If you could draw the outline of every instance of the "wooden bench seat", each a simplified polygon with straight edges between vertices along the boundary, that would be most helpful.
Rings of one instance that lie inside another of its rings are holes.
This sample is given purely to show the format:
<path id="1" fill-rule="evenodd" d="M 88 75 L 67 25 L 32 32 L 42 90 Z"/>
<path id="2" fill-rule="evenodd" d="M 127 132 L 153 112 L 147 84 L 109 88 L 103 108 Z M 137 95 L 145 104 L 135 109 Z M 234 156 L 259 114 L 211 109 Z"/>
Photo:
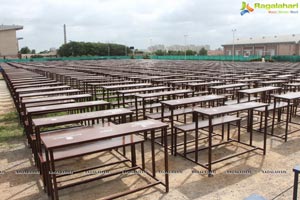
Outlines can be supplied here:
<path id="1" fill-rule="evenodd" d="M 227 123 L 233 122 L 241 120 L 241 118 L 235 116 L 231 116 L 227 115 L 227 116 L 215 118 L 212 121 L 212 125 L 214 126 L 221 125 Z M 193 123 L 182 125 L 176 125 L 174 126 L 175 128 L 185 132 L 190 131 L 191 131 L 195 130 L 196 126 L 196 124 L 195 122 Z M 200 129 L 204 128 L 208 128 L 209 126 L 209 122 L 208 120 L 198 121 L 198 128 Z"/>
<path id="2" fill-rule="evenodd" d="M 233 100 L 230 100 L 225 102 L 225 105 L 229 105 L 238 104 L 237 99 Z M 243 103 L 248 102 L 248 98 L 242 98 L 241 100 L 240 98 L 240 103 Z M 261 99 L 257 97 L 256 97 L 252 97 L 251 96 L 250 101 L 256 101 Z"/>
<path id="3" fill-rule="evenodd" d="M 116 148 L 127 146 L 144 142 L 144 140 L 141 136 L 135 135 L 129 135 L 121 137 L 120 137 L 104 140 L 93 142 L 77 145 L 65 148 L 62 148 L 58 150 L 54 151 L 54 160 L 56 161 L 70 158 L 99 152 L 109 150 Z M 42 153 L 42 156 L 40 155 L 41 162 L 46 162 L 45 153 Z"/>
<path id="4" fill-rule="evenodd" d="M 128 104 L 135 103 L 135 99 L 127 99 L 129 100 L 125 100 L 125 104 Z M 115 102 L 111 102 L 111 105 L 116 106 L 114 105 L 118 105 L 118 101 L 113 101 Z M 120 103 L 122 106 L 123 104 L 123 100 L 120 100 L 119 104 Z M 141 101 L 141 99 L 138 99 L 137 102 L 140 103 Z"/>
<path id="5" fill-rule="evenodd" d="M 205 95 L 209 93 L 208 91 L 195 91 L 194 94 L 194 96 L 200 96 Z"/>
<path id="6" fill-rule="evenodd" d="M 145 107 L 145 109 L 157 108 L 161 107 L 161 104 L 159 103 L 155 103 L 151 104 L 147 104 Z M 132 111 L 135 111 L 136 110 L 135 106 L 131 106 L 129 107 L 125 107 L 128 109 Z M 142 110 L 144 108 L 142 106 L 138 106 L 138 110 Z"/>
<path id="7" fill-rule="evenodd" d="M 73 103 L 76 101 L 74 100 L 65 100 L 61 101 L 57 101 L 47 102 L 31 103 L 26 104 L 26 108 L 33 107 L 45 106 L 52 105 L 62 104 L 69 103 Z"/>
<path id="8" fill-rule="evenodd" d="M 283 108 L 288 106 L 288 103 L 284 102 L 279 102 L 281 103 L 276 103 L 276 109 Z M 271 104 L 267 107 L 268 111 L 273 111 L 274 109 L 274 103 Z M 255 109 L 255 111 L 261 112 L 265 112 L 265 108 L 259 108 Z M 291 103 L 290 105 L 292 105 Z"/>
<path id="9" fill-rule="evenodd" d="M 173 116 L 175 116 L 185 114 L 191 113 L 193 112 L 193 108 L 186 108 L 184 109 L 178 109 L 174 110 Z M 153 113 L 145 115 L 147 116 L 147 118 L 153 119 L 157 119 L 155 120 L 161 119 L 162 115 L 161 117 L 161 112 L 157 113 Z M 164 112 L 164 117 L 166 118 L 171 116 L 171 112 L 170 111 L 168 112 Z"/>

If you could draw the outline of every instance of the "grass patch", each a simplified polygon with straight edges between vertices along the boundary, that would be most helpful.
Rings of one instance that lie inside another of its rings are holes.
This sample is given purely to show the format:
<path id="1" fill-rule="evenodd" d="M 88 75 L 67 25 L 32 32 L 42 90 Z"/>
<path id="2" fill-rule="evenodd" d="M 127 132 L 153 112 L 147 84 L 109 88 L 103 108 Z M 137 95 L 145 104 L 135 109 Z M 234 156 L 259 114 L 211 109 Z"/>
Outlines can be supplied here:
<path id="1" fill-rule="evenodd" d="M 14 122 L 18 123 L 18 116 L 16 111 L 12 111 L 14 112 L 11 112 L 4 114 L 0 116 L 0 123 L 7 122 Z"/>
<path id="2" fill-rule="evenodd" d="M 0 144 L 9 140 L 15 139 L 23 137 L 23 128 L 19 125 L 18 121 L 18 117 L 16 112 L 10 112 L 0 116 Z"/>

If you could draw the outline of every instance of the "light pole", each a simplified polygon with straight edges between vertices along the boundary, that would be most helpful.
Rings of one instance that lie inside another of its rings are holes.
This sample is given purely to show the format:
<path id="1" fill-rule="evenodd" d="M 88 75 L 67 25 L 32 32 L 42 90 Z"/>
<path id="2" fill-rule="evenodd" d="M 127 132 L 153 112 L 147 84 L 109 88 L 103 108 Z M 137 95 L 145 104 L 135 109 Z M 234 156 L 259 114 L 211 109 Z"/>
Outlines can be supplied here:
<path id="1" fill-rule="evenodd" d="M 108 47 L 108 58 L 110 55 L 110 49 L 109 42 L 107 43 Z"/>
<path id="2" fill-rule="evenodd" d="M 152 39 L 151 37 L 149 41 L 150 43 L 150 48 L 149 46 L 150 55 L 152 55 Z"/>
<path id="3" fill-rule="evenodd" d="M 236 29 L 232 29 L 233 39 L 232 52 L 233 57 L 232 58 L 233 63 L 234 62 L 235 52 L 234 43 L 235 37 L 235 33 L 237 30 Z"/>
<path id="4" fill-rule="evenodd" d="M 185 61 L 186 59 L 186 55 L 187 47 L 186 49 L 187 43 L 187 39 L 188 35 L 184 35 L 185 49 L 184 47 L 185 51 Z"/>
<path id="5" fill-rule="evenodd" d="M 22 37 L 18 37 L 17 40 L 17 46 L 18 52 L 20 51 L 19 48 L 19 41 L 25 39 Z M 1 56 L 1 52 L 0 54 Z M 20 53 L 18 53 L 18 54 L 19 54 Z"/>

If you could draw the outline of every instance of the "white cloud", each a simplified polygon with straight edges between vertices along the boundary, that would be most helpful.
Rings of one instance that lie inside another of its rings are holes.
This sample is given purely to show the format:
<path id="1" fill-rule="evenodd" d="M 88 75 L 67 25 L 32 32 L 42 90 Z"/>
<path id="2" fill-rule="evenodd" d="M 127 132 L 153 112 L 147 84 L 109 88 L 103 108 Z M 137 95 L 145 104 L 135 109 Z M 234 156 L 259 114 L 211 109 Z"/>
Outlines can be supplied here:
<path id="1" fill-rule="evenodd" d="M 156 0 L 72 0 L 29 0 L 25 1 L 17 0 L 2 0 L 0 8 L 1 17 L 0 24 L 19 24 L 24 26 L 24 30 L 18 32 L 18 36 L 25 38 L 20 42 L 20 46 L 28 46 L 33 49 L 42 50 L 52 47 L 59 47 L 63 41 L 63 24 L 67 24 L 67 30 L 68 40 L 81 41 L 94 41 L 123 43 L 129 45 L 142 49 L 150 45 L 150 38 L 153 44 L 159 43 L 168 45 L 175 44 L 184 44 L 184 34 L 190 35 L 186 41 L 190 44 L 209 44 L 214 48 L 231 40 L 232 37 L 231 28 L 237 28 L 236 37 L 249 37 L 278 34 L 288 34 L 299 33 L 300 18 L 300 14 L 279 15 L 272 15 L 260 10 L 256 10 L 252 13 L 241 17 L 239 13 L 242 0 L 233 0 L 229 2 L 222 0 L 201 1 L 199 0 L 166 0 L 162 1 Z M 268 3 L 281 2 L 280 0 L 259 0 Z M 282 0 L 282 2 L 297 2 L 296 0 Z M 258 0 L 250 0 L 246 2 L 252 4 Z"/>

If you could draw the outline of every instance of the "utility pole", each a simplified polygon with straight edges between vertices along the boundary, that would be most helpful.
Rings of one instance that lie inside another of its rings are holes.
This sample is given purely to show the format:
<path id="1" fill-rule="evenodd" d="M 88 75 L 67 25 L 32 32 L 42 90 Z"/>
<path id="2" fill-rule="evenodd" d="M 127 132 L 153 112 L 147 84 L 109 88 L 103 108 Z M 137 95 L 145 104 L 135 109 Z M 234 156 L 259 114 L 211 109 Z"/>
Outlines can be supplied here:
<path id="1" fill-rule="evenodd" d="M 186 61 L 186 57 L 187 45 L 187 39 L 188 35 L 184 35 L 185 49 L 184 47 L 185 51 L 185 59 Z"/>
<path id="2" fill-rule="evenodd" d="M 150 55 L 152 55 L 152 39 L 151 37 L 149 41 L 150 43 L 150 48 L 149 46 Z"/>
<path id="3" fill-rule="evenodd" d="M 110 45 L 108 41 L 107 45 L 108 43 L 108 56 L 110 56 Z"/>
<path id="4" fill-rule="evenodd" d="M 233 40 L 232 51 L 232 56 L 233 54 L 232 58 L 232 62 L 234 62 L 235 58 L 234 60 L 235 56 L 235 51 L 234 44 L 235 46 L 234 41 L 235 43 L 234 39 L 235 41 L 235 33 L 237 30 L 236 29 L 232 29 L 233 36 Z"/>
<path id="5" fill-rule="evenodd" d="M 63 27 L 64 31 L 64 44 L 68 43 L 67 42 L 66 29 L 66 25 L 64 23 Z"/>

